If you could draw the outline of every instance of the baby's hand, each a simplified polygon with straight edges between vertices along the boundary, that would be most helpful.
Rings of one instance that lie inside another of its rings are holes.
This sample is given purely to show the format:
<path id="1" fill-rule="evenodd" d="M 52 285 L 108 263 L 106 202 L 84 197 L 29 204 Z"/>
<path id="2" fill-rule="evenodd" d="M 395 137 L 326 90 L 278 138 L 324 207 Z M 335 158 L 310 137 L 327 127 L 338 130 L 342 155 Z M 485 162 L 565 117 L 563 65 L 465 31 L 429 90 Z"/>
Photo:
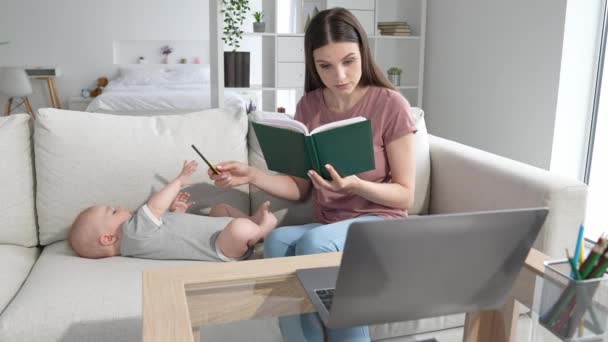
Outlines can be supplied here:
<path id="1" fill-rule="evenodd" d="M 180 192 L 176 197 L 172 204 L 170 208 L 170 211 L 175 212 L 184 213 L 192 206 L 194 202 L 188 202 L 189 198 L 190 198 L 190 194 L 186 192 Z"/>
<path id="2" fill-rule="evenodd" d="M 192 181 L 191 180 L 192 174 L 196 171 L 198 166 L 197 162 L 193 160 L 189 161 L 185 160 L 182 169 L 180 173 L 176 178 L 180 182 L 182 187 L 185 186 L 190 185 Z"/>

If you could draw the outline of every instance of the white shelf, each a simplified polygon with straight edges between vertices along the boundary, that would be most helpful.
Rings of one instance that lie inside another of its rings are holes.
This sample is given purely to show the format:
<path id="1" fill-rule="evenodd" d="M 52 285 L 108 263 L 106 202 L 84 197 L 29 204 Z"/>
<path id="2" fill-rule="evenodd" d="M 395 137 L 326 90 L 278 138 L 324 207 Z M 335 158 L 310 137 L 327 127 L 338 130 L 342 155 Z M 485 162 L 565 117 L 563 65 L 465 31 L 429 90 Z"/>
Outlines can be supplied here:
<path id="1" fill-rule="evenodd" d="M 251 52 L 250 71 L 252 86 L 248 88 L 226 88 L 226 90 L 256 93 L 262 103 L 257 106 L 266 110 L 275 110 L 280 106 L 287 108 L 287 113 L 293 114 L 297 102 L 304 92 L 304 38 L 302 17 L 301 0 L 262 0 L 260 5 L 252 7 L 253 11 L 263 10 L 266 15 L 266 32 L 261 33 L 251 32 L 251 23 L 243 24 L 244 43 L 239 50 Z M 397 67 L 403 70 L 401 80 L 402 86 L 396 87 L 414 106 L 420 106 L 422 102 L 422 94 L 424 82 L 424 57 L 426 26 L 426 14 L 427 0 L 325 0 L 321 3 L 344 7 L 350 10 L 360 21 L 369 34 L 368 38 L 374 59 L 384 73 L 391 67 Z M 411 36 L 399 36 L 381 35 L 376 23 L 389 21 L 407 21 L 411 30 Z M 218 29 L 221 38 L 221 22 Z M 220 49 L 219 56 L 224 53 Z"/>
<path id="2" fill-rule="evenodd" d="M 419 36 L 400 36 L 380 35 L 373 35 L 375 36 L 370 36 L 367 38 L 374 39 L 388 39 L 407 40 L 420 40 L 421 37 Z"/>
<path id="3" fill-rule="evenodd" d="M 272 37 L 276 36 L 276 33 L 264 32 L 243 32 L 243 36 L 267 36 Z"/>
<path id="4" fill-rule="evenodd" d="M 270 87 L 264 87 L 257 85 L 253 85 L 247 88 L 239 87 L 225 87 L 226 90 L 243 91 L 273 91 L 277 89 L 278 88 Z"/>
<path id="5" fill-rule="evenodd" d="M 277 33 L 277 36 L 280 37 L 303 37 L 305 36 L 304 33 Z"/>
<path id="6" fill-rule="evenodd" d="M 259 32 L 261 33 L 255 32 L 243 32 L 243 36 L 257 37 L 262 36 L 275 37 L 304 37 L 304 33 L 285 33 Z"/>

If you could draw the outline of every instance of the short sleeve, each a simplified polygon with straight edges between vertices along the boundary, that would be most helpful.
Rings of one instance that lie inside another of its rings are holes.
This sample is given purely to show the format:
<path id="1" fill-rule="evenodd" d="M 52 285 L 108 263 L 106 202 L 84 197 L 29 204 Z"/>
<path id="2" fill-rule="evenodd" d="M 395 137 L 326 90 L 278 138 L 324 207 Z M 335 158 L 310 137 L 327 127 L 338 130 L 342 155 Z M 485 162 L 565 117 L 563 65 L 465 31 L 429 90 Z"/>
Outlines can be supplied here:
<path id="1" fill-rule="evenodd" d="M 144 205 L 137 210 L 123 225 L 123 232 L 128 235 L 133 237 L 140 236 L 145 236 L 158 230 L 162 224 L 162 220 L 157 219 L 151 212 L 147 205 Z"/>
<path id="2" fill-rule="evenodd" d="M 383 128 L 383 140 L 385 145 L 387 145 L 391 142 L 408 134 L 412 133 L 416 133 L 416 129 L 413 120 L 411 107 L 408 101 L 399 93 L 391 91 L 384 113 Z"/>
<path id="3" fill-rule="evenodd" d="M 302 97 L 298 102 L 296 106 L 296 112 L 295 110 L 294 120 L 301 122 L 302 122 L 303 118 L 303 110 L 302 110 L 304 98 Z"/>

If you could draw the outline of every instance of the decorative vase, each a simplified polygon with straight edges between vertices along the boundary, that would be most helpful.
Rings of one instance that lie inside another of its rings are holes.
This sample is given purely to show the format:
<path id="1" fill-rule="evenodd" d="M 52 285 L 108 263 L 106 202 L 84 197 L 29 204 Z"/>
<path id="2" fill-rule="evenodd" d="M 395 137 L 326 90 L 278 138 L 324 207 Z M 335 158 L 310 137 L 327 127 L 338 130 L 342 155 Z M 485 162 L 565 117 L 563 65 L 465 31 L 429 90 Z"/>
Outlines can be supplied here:
<path id="1" fill-rule="evenodd" d="M 230 51 L 224 51 L 224 77 L 225 87 L 231 87 L 248 88 L 250 85 L 250 52 Z"/>
<path id="2" fill-rule="evenodd" d="M 400 86 L 400 74 L 388 74 L 388 78 L 391 83 L 395 86 Z"/>
<path id="3" fill-rule="evenodd" d="M 253 31 L 256 32 L 265 32 L 265 22 L 254 22 L 253 25 Z"/>
<path id="4" fill-rule="evenodd" d="M 167 54 L 168 55 L 163 55 L 163 59 L 162 57 L 161 62 L 163 64 L 168 64 L 169 62 L 169 55 Z"/>

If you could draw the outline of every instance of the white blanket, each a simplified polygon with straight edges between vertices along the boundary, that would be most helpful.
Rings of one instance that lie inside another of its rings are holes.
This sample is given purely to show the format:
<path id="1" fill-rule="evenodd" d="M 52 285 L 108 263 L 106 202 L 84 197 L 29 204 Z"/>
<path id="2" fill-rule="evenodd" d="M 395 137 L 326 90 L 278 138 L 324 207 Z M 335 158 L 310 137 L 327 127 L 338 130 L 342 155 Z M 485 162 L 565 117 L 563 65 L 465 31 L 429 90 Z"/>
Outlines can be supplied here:
<path id="1" fill-rule="evenodd" d="M 211 108 L 210 84 L 174 84 L 152 85 L 127 85 L 110 82 L 102 94 L 94 99 L 87 108 L 88 112 L 101 112 L 160 111 L 191 110 L 193 111 Z"/>

